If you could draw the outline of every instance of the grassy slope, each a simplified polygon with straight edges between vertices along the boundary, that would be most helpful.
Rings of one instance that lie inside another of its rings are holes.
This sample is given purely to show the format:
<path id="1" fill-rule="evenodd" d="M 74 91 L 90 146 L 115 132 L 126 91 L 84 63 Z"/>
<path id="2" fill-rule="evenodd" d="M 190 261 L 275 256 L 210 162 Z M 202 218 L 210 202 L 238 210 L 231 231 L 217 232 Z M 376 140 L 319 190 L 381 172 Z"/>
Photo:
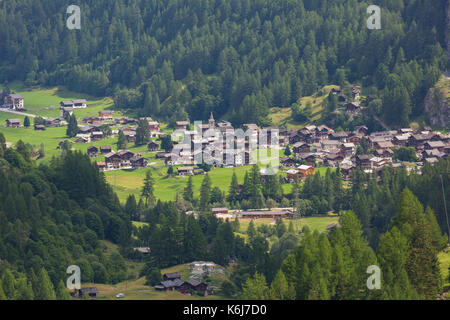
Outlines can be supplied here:
<path id="1" fill-rule="evenodd" d="M 449 274 L 450 260 L 450 249 L 446 249 L 446 251 L 443 251 L 438 254 L 438 258 L 440 263 L 441 271 L 441 275 L 444 280 L 444 285 L 449 286 L 450 286 Z"/>
<path id="2" fill-rule="evenodd" d="M 311 96 L 302 97 L 298 101 L 301 107 L 304 108 L 308 102 L 312 102 L 312 120 L 315 121 L 320 119 L 323 108 L 322 104 L 324 100 L 328 95 L 332 88 L 338 88 L 338 86 L 333 85 L 329 85 L 323 87 L 319 92 Z M 272 124 L 276 126 L 281 126 L 285 125 L 289 129 L 298 129 L 308 124 L 306 123 L 298 123 L 293 120 L 291 116 L 291 108 L 281 108 L 275 107 L 270 109 L 269 117 L 272 121 Z M 320 95 L 318 94 L 323 93 Z"/>
<path id="3" fill-rule="evenodd" d="M 8 85 L 12 91 L 23 94 L 25 102 L 25 107 L 29 113 L 47 117 L 60 117 L 59 105 L 59 101 L 86 98 L 88 101 L 88 108 L 84 109 L 76 109 L 75 113 L 81 126 L 81 119 L 86 116 L 91 116 L 98 115 L 98 111 L 112 107 L 113 103 L 111 98 L 98 98 L 72 92 L 60 87 L 48 88 L 38 88 L 26 89 L 21 82 L 14 82 Z M 10 128 L 6 128 L 5 120 L 11 118 L 19 118 L 23 122 L 24 117 L 19 115 L 0 112 L 0 130 L 5 136 L 7 141 L 14 143 L 20 139 L 27 143 L 37 146 L 44 142 L 46 157 L 38 161 L 45 161 L 50 160 L 52 156 L 58 155 L 60 151 L 56 149 L 59 141 L 66 138 L 66 127 L 48 128 L 44 131 L 35 131 L 32 127 L 34 121 L 30 118 L 31 126 L 27 129 L 23 127 L 18 129 Z M 94 143 L 94 145 L 102 145 L 115 143 L 117 139 L 107 139 Z M 78 144 L 73 146 L 78 150 L 86 151 L 88 144 Z"/>

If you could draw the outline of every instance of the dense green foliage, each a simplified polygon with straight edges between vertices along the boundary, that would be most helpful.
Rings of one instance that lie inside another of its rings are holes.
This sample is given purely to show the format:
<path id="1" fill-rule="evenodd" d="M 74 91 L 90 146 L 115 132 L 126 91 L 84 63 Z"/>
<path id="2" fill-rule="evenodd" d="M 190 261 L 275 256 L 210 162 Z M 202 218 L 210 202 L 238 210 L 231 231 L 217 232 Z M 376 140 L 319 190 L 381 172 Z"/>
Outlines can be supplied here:
<path id="1" fill-rule="evenodd" d="M 57 298 L 63 298 L 59 282 L 67 279 L 66 268 L 71 265 L 79 265 L 82 270 L 82 281 L 88 282 L 93 281 L 107 283 L 122 281 L 125 277 L 125 270 L 122 257 L 118 254 L 104 255 L 98 240 L 106 239 L 118 244 L 125 245 L 130 242 L 131 224 L 119 203 L 118 199 L 106 183 L 103 175 L 90 161 L 89 157 L 78 152 L 67 151 L 61 158 L 54 158 L 49 164 L 37 166 L 30 158 L 30 151 L 21 141 L 17 142 L 16 148 L 5 148 L 3 135 L 0 135 L 0 278 L 7 298 L 18 299 L 54 299 L 56 290 Z"/>
<path id="2" fill-rule="evenodd" d="M 382 100 L 380 113 L 389 124 L 406 124 L 410 118 L 422 114 L 425 91 L 432 86 L 448 62 L 444 52 L 445 0 L 436 0 L 431 3 L 425 0 L 381 0 L 373 1 L 351 0 L 290 0 L 280 1 L 264 0 L 250 1 L 232 0 L 192 1 L 187 5 L 185 1 L 137 0 L 82 0 L 77 3 L 81 8 L 81 30 L 69 30 L 66 26 L 68 1 L 46 1 L 8 0 L 0 3 L 0 24 L 9 27 L 0 29 L 0 37 L 3 41 L 0 50 L 0 81 L 21 79 L 29 84 L 68 85 L 71 89 L 96 95 L 113 95 L 117 107 L 132 108 L 142 114 L 170 120 L 182 120 L 188 115 L 195 119 L 207 119 L 211 110 L 219 117 L 225 116 L 236 123 L 267 123 L 268 106 L 289 106 L 302 96 L 309 95 L 324 85 L 359 81 L 374 92 L 380 89 Z M 370 30 L 366 28 L 367 8 L 371 3 L 382 7 L 382 30 Z"/>

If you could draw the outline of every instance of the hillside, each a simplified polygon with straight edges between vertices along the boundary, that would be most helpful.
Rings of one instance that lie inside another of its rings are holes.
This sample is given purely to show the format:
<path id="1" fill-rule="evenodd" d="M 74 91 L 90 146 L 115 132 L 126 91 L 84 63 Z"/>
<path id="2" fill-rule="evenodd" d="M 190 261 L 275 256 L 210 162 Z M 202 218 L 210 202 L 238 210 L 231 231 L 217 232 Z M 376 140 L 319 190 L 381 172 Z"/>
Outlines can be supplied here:
<path id="1" fill-rule="evenodd" d="M 149 115 L 161 121 L 170 122 L 187 118 L 206 120 L 212 110 L 218 118 L 225 116 L 236 124 L 256 122 L 261 125 L 269 124 L 269 108 L 275 106 L 288 107 L 302 97 L 309 96 L 328 83 L 362 82 L 363 86 L 377 89 L 383 99 L 382 117 L 391 125 L 405 125 L 413 118 L 423 114 L 423 101 L 427 91 L 438 79 L 439 74 L 448 66 L 445 51 L 445 0 L 436 0 L 431 7 L 426 1 L 413 0 L 391 1 L 381 0 L 383 26 L 379 31 L 366 28 L 367 8 L 373 2 L 358 0 L 340 0 L 332 1 L 298 0 L 279 1 L 263 0 L 242 2 L 221 0 L 199 1 L 187 6 L 184 0 L 167 1 L 136 0 L 128 3 L 118 0 L 79 1 L 83 22 L 80 30 L 69 30 L 66 26 L 66 3 L 49 0 L 36 1 L 12 0 L 0 2 L 0 12 L 0 23 L 11 27 L 0 30 L 0 38 L 5 40 L 0 50 L 0 82 L 22 80 L 28 85 L 68 85 L 73 90 L 97 96 L 113 96 L 116 107 L 132 109 L 141 115 Z"/>
<path id="2" fill-rule="evenodd" d="M 312 110 L 311 119 L 308 121 L 300 123 L 295 121 L 292 116 L 292 108 L 290 107 L 281 108 L 275 107 L 269 109 L 269 118 L 271 121 L 272 125 L 279 127 L 284 127 L 288 129 L 299 129 L 309 124 L 310 122 L 315 121 L 320 122 L 322 117 L 323 107 L 324 100 L 326 99 L 332 88 L 339 88 L 335 85 L 327 85 L 313 95 L 299 98 L 297 102 L 301 109 L 305 109 L 305 108 L 309 102 L 311 104 Z"/>
<path id="3" fill-rule="evenodd" d="M 444 74 L 435 85 L 434 87 L 429 90 L 427 95 L 425 99 L 425 110 L 430 120 L 431 124 L 438 127 L 448 129 L 450 126 L 450 78 Z"/>

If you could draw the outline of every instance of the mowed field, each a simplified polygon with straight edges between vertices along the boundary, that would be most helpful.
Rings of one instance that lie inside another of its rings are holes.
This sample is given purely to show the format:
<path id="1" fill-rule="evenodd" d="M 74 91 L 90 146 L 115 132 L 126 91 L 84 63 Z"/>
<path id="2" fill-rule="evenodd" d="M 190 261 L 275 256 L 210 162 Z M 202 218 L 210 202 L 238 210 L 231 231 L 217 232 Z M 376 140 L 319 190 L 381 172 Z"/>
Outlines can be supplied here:
<path id="1" fill-rule="evenodd" d="M 125 201 L 129 194 L 134 194 L 138 199 L 140 194 L 144 179 L 147 171 L 151 170 L 154 181 L 156 198 L 167 201 L 174 200 L 177 192 L 182 193 L 188 182 L 188 177 L 168 176 L 167 171 L 168 168 L 161 164 L 157 166 L 152 166 L 145 169 L 133 170 L 118 170 L 105 172 L 106 179 L 113 187 L 121 201 Z M 244 166 L 233 168 L 219 168 L 213 169 L 208 173 L 211 178 L 212 183 L 212 187 L 218 186 L 223 191 L 227 192 L 232 179 L 233 169 L 236 173 L 239 183 L 243 183 L 245 171 L 250 170 L 251 166 Z M 204 175 L 193 176 L 194 194 L 199 194 Z"/>
<path id="2" fill-rule="evenodd" d="M 24 98 L 24 105 L 27 110 L 26 112 L 29 113 L 47 117 L 60 117 L 60 102 L 65 100 L 86 99 L 87 101 L 88 108 L 75 110 L 76 117 L 82 118 L 88 116 L 98 115 L 98 111 L 100 111 L 112 107 L 113 103 L 112 99 L 108 97 L 95 97 L 80 93 L 73 92 L 63 87 L 42 88 L 42 87 L 29 88 L 25 87 L 23 83 L 19 82 L 13 82 L 8 85 L 11 91 L 21 94 Z"/>

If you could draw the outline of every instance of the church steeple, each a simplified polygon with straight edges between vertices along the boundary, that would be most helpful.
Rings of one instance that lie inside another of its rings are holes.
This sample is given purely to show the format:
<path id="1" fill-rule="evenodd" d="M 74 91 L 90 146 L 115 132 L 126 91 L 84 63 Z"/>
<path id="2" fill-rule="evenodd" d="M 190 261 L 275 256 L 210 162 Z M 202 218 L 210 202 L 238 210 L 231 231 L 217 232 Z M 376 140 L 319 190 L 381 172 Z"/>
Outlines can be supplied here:
<path id="1" fill-rule="evenodd" d="M 209 120 L 209 128 L 214 128 L 215 126 L 215 121 L 213 115 L 213 113 L 211 112 Z"/>

